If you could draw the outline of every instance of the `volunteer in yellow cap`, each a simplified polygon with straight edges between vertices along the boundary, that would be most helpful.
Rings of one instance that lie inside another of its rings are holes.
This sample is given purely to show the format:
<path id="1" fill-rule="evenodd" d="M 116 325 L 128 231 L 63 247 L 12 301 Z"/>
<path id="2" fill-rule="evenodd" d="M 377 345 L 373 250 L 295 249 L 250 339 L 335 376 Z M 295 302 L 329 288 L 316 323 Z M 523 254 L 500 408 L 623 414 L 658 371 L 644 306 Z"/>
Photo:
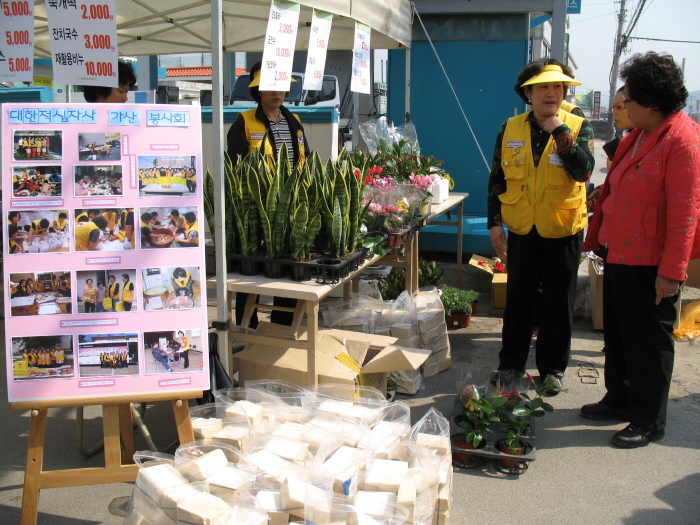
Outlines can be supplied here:
<path id="1" fill-rule="evenodd" d="M 284 106 L 285 92 L 260 90 L 261 63 L 257 62 L 250 70 L 251 81 L 249 85 L 251 97 L 259 104 L 257 108 L 240 113 L 227 134 L 227 150 L 231 161 L 235 166 L 241 156 L 245 156 L 261 147 L 266 154 L 276 157 L 282 145 L 286 144 L 291 167 L 302 164 L 309 153 L 309 146 L 299 117 L 293 114 Z M 291 325 L 293 314 L 274 310 L 270 318 L 273 323 Z M 237 293 L 236 300 L 236 323 L 240 326 L 247 294 Z M 296 300 L 274 297 L 274 305 L 295 307 Z M 250 323 L 252 328 L 258 327 L 257 310 L 253 313 Z"/>
<path id="2" fill-rule="evenodd" d="M 542 296 L 538 304 L 539 330 L 536 346 L 536 365 L 542 378 L 548 378 L 550 396 L 561 392 L 563 376 L 568 364 L 570 353 L 574 295 L 584 229 L 587 219 L 586 184 L 594 167 L 594 160 L 588 143 L 592 138 L 592 128 L 587 120 L 561 109 L 568 87 L 581 84 L 574 79 L 570 68 L 553 59 L 542 59 L 529 64 L 519 73 L 515 90 L 524 102 L 531 105 L 532 110 L 507 120 L 498 133 L 488 187 L 488 224 L 492 246 L 498 255 L 507 255 L 508 282 L 499 367 L 491 382 L 507 383 L 523 376 L 531 342 L 535 301 L 540 287 Z M 507 240 L 503 226 L 509 228 Z"/>

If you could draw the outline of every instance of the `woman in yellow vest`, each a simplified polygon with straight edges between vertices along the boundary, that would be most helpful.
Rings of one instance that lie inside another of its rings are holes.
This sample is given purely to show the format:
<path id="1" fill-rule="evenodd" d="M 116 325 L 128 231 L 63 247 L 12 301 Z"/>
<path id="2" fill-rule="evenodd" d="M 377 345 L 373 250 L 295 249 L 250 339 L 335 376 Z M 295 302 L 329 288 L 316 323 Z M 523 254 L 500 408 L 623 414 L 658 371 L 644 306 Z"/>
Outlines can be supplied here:
<path id="1" fill-rule="evenodd" d="M 116 277 L 113 275 L 109 275 L 108 280 L 107 290 L 106 297 L 109 297 L 111 300 L 111 305 L 109 308 L 105 308 L 105 311 L 109 312 L 113 312 L 115 307 L 115 303 L 119 301 L 120 295 L 120 284 L 116 281 Z"/>
<path id="2" fill-rule="evenodd" d="M 199 242 L 198 229 L 198 224 L 195 212 L 187 212 L 184 217 L 185 221 L 184 226 L 183 238 L 177 238 L 178 242 L 181 247 L 197 247 Z"/>
<path id="3" fill-rule="evenodd" d="M 181 267 L 177 267 L 173 272 L 172 277 L 172 284 L 173 292 L 176 297 L 179 296 L 193 297 L 194 294 L 193 289 L 194 281 L 192 278 L 191 274 Z"/>
<path id="4" fill-rule="evenodd" d="M 134 287 L 133 283 L 129 279 L 129 275 L 125 272 L 122 276 L 123 281 L 122 290 L 122 300 L 124 307 L 124 311 L 131 311 L 132 304 L 133 300 L 133 295 Z"/>
<path id="5" fill-rule="evenodd" d="M 539 331 L 536 347 L 536 364 L 542 379 L 548 378 L 548 395 L 556 395 L 561 391 L 562 379 L 568 364 L 570 353 L 574 295 L 581 251 L 583 230 L 587 223 L 586 184 L 595 165 L 589 146 L 593 134 L 589 121 L 560 109 L 569 85 L 581 85 L 573 77 L 570 69 L 554 59 L 541 59 L 527 65 L 518 76 L 515 90 L 524 102 L 531 105 L 532 110 L 510 119 L 503 124 L 497 138 L 488 189 L 488 224 L 491 242 L 496 254 L 507 255 L 508 284 L 498 373 L 493 376 L 492 383 L 507 383 L 523 375 L 531 344 L 534 308 L 538 285 L 542 288 L 542 300 L 538 303 Z M 510 232 L 506 240 L 504 225 Z"/>
<path id="6" fill-rule="evenodd" d="M 190 347 L 188 339 L 183 331 L 178 331 L 178 337 L 180 345 L 180 349 L 181 359 L 183 359 L 183 368 L 185 369 L 189 368 L 189 354 Z"/>
<path id="7" fill-rule="evenodd" d="M 96 307 L 97 294 L 97 290 L 93 284 L 93 280 L 88 278 L 86 281 L 86 285 L 83 289 L 83 294 L 82 299 L 84 303 L 85 307 L 85 313 L 95 313 Z"/>
<path id="8" fill-rule="evenodd" d="M 265 91 L 260 89 L 261 62 L 257 62 L 250 70 L 251 81 L 249 87 L 251 96 L 258 104 L 257 108 L 240 113 L 227 134 L 227 152 L 233 165 L 237 164 L 239 156 L 243 157 L 261 147 L 267 155 L 276 156 L 282 144 L 286 144 L 290 163 L 293 167 L 304 162 L 309 153 L 309 145 L 299 118 L 283 106 L 285 93 L 280 91 Z M 277 324 L 290 325 L 294 314 L 274 310 L 271 316 L 271 321 Z M 236 323 L 240 326 L 243 314 L 243 307 L 247 299 L 247 294 L 237 292 L 236 297 Z M 274 297 L 273 305 L 293 307 L 296 305 L 296 300 Z M 256 328 L 258 323 L 257 310 L 255 310 L 250 321 L 251 328 Z"/>
<path id="9" fill-rule="evenodd" d="M 104 230 L 107 224 L 106 220 L 102 217 L 97 217 L 86 223 L 80 223 L 76 224 L 75 232 L 76 250 L 79 251 L 92 251 L 97 250 L 99 244 L 102 240 L 102 230 Z"/>
<path id="10" fill-rule="evenodd" d="M 48 234 L 48 230 L 50 226 L 49 220 L 45 218 L 32 221 L 30 227 L 28 235 L 28 243 L 31 244 L 34 237 L 46 237 Z"/>
<path id="11" fill-rule="evenodd" d="M 58 218 L 53 220 L 52 226 L 56 232 L 63 232 L 67 231 L 67 214 L 64 212 L 60 212 Z"/>
<path id="12" fill-rule="evenodd" d="M 111 232 L 113 232 L 117 224 L 118 217 L 116 209 L 109 209 L 103 213 L 102 216 L 107 222 L 106 228 Z"/>

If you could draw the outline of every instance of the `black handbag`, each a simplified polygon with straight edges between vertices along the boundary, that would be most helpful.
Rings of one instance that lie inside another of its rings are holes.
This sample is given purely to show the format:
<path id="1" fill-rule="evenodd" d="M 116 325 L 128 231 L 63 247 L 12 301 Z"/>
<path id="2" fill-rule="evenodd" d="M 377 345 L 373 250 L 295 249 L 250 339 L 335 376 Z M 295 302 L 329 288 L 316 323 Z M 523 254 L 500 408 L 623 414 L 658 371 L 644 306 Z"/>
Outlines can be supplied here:
<path id="1" fill-rule="evenodd" d="M 218 351 L 218 334 L 215 332 L 209 332 L 209 360 L 210 382 L 210 389 L 203 392 L 203 397 L 196 400 L 198 404 L 203 404 L 216 402 L 212 391 L 230 388 L 232 383 L 220 359 Z"/>

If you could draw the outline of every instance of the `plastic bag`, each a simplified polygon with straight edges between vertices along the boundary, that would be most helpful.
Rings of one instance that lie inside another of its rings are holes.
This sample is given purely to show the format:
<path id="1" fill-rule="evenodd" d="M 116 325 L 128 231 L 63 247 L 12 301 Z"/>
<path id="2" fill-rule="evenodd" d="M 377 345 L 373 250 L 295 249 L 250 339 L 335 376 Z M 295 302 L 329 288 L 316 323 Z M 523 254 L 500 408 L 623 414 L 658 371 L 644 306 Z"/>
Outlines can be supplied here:
<path id="1" fill-rule="evenodd" d="M 373 414 L 368 415 L 362 419 L 361 424 L 370 439 L 370 448 L 373 453 L 377 453 L 386 450 L 396 442 L 406 440 L 410 430 L 410 407 L 400 402 L 396 402 L 390 404 Z"/>
<path id="2" fill-rule="evenodd" d="M 691 302 L 681 309 L 679 328 L 674 329 L 673 336 L 676 340 L 692 340 L 699 336 L 700 336 L 700 299 Z"/>

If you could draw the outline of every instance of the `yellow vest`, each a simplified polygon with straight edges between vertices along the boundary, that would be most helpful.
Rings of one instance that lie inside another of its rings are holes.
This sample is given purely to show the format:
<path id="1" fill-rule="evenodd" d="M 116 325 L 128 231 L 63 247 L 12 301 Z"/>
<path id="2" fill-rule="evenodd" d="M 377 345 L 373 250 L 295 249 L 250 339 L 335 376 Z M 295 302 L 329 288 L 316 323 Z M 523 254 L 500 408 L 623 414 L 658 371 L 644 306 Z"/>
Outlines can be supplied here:
<path id="1" fill-rule="evenodd" d="M 117 300 L 118 298 L 118 293 L 114 292 L 116 288 L 118 285 L 117 281 L 112 283 L 108 283 L 108 293 L 110 298 Z"/>
<path id="2" fill-rule="evenodd" d="M 34 220 L 36 221 L 32 221 L 31 225 L 32 229 L 34 229 L 36 234 L 41 234 L 45 233 L 47 229 L 41 226 L 40 224 L 41 220 Z"/>
<path id="3" fill-rule="evenodd" d="M 91 221 L 87 223 L 79 223 L 76 228 L 75 232 L 76 244 L 76 251 L 89 251 L 89 241 L 90 233 L 94 230 L 99 229 L 95 223 Z"/>
<path id="4" fill-rule="evenodd" d="M 75 218 L 76 223 L 81 222 L 81 219 L 85 219 L 87 220 L 82 222 L 86 222 L 90 220 L 87 212 L 84 212 L 80 214 Z"/>
<path id="5" fill-rule="evenodd" d="M 117 214 L 114 212 L 103 212 L 102 216 L 107 222 L 107 229 L 112 230 L 114 230 L 115 227 L 117 222 Z"/>
<path id="6" fill-rule="evenodd" d="M 54 220 L 54 228 L 58 231 L 64 231 L 66 226 L 66 219 L 62 219 L 58 218 Z"/>
<path id="7" fill-rule="evenodd" d="M 187 228 L 184 235 L 186 240 L 189 239 L 189 232 L 194 231 L 198 232 L 198 222 L 196 221 L 191 224 L 190 224 L 185 221 L 187 225 Z M 199 240 L 197 237 L 195 245 L 196 244 L 198 245 Z"/>
<path id="8" fill-rule="evenodd" d="M 529 234 L 534 224 L 540 236 L 547 238 L 560 238 L 572 235 L 583 229 L 587 223 L 586 192 L 584 183 L 575 181 L 566 171 L 560 158 L 554 148 L 554 140 L 551 136 L 536 169 L 532 157 L 530 124 L 527 120 L 527 113 L 509 119 L 503 136 L 501 161 L 506 181 L 506 192 L 500 195 L 502 221 L 511 232 L 521 235 Z M 559 117 L 567 124 L 576 140 L 584 119 L 566 112 L 560 112 Z"/>
<path id="9" fill-rule="evenodd" d="M 561 105 L 560 108 L 570 113 L 576 108 L 580 109 L 579 106 L 572 104 L 565 100 L 563 100 Z"/>
<path id="10" fill-rule="evenodd" d="M 129 281 L 125 283 L 124 284 L 122 290 L 122 301 L 129 303 L 132 302 L 132 298 L 133 284 Z"/>
<path id="11" fill-rule="evenodd" d="M 255 115 L 257 109 L 251 109 L 241 113 L 244 119 L 245 125 L 245 134 L 249 147 L 248 154 L 261 147 L 263 137 L 268 130 L 264 123 L 258 120 Z M 305 157 L 304 139 L 302 130 L 297 130 L 297 141 L 299 145 L 299 157 L 296 162 L 297 165 L 302 165 L 304 161 Z M 264 146 L 264 153 L 270 156 L 274 155 L 271 141 L 275 139 L 273 137 L 269 137 Z M 293 116 L 300 122 L 298 114 Z M 290 132 L 294 131 L 290 127 Z"/>
<path id="12" fill-rule="evenodd" d="M 183 279 L 173 278 L 178 287 L 183 288 L 185 288 L 188 284 L 192 275 L 188 272 L 186 272 L 186 276 Z"/>

